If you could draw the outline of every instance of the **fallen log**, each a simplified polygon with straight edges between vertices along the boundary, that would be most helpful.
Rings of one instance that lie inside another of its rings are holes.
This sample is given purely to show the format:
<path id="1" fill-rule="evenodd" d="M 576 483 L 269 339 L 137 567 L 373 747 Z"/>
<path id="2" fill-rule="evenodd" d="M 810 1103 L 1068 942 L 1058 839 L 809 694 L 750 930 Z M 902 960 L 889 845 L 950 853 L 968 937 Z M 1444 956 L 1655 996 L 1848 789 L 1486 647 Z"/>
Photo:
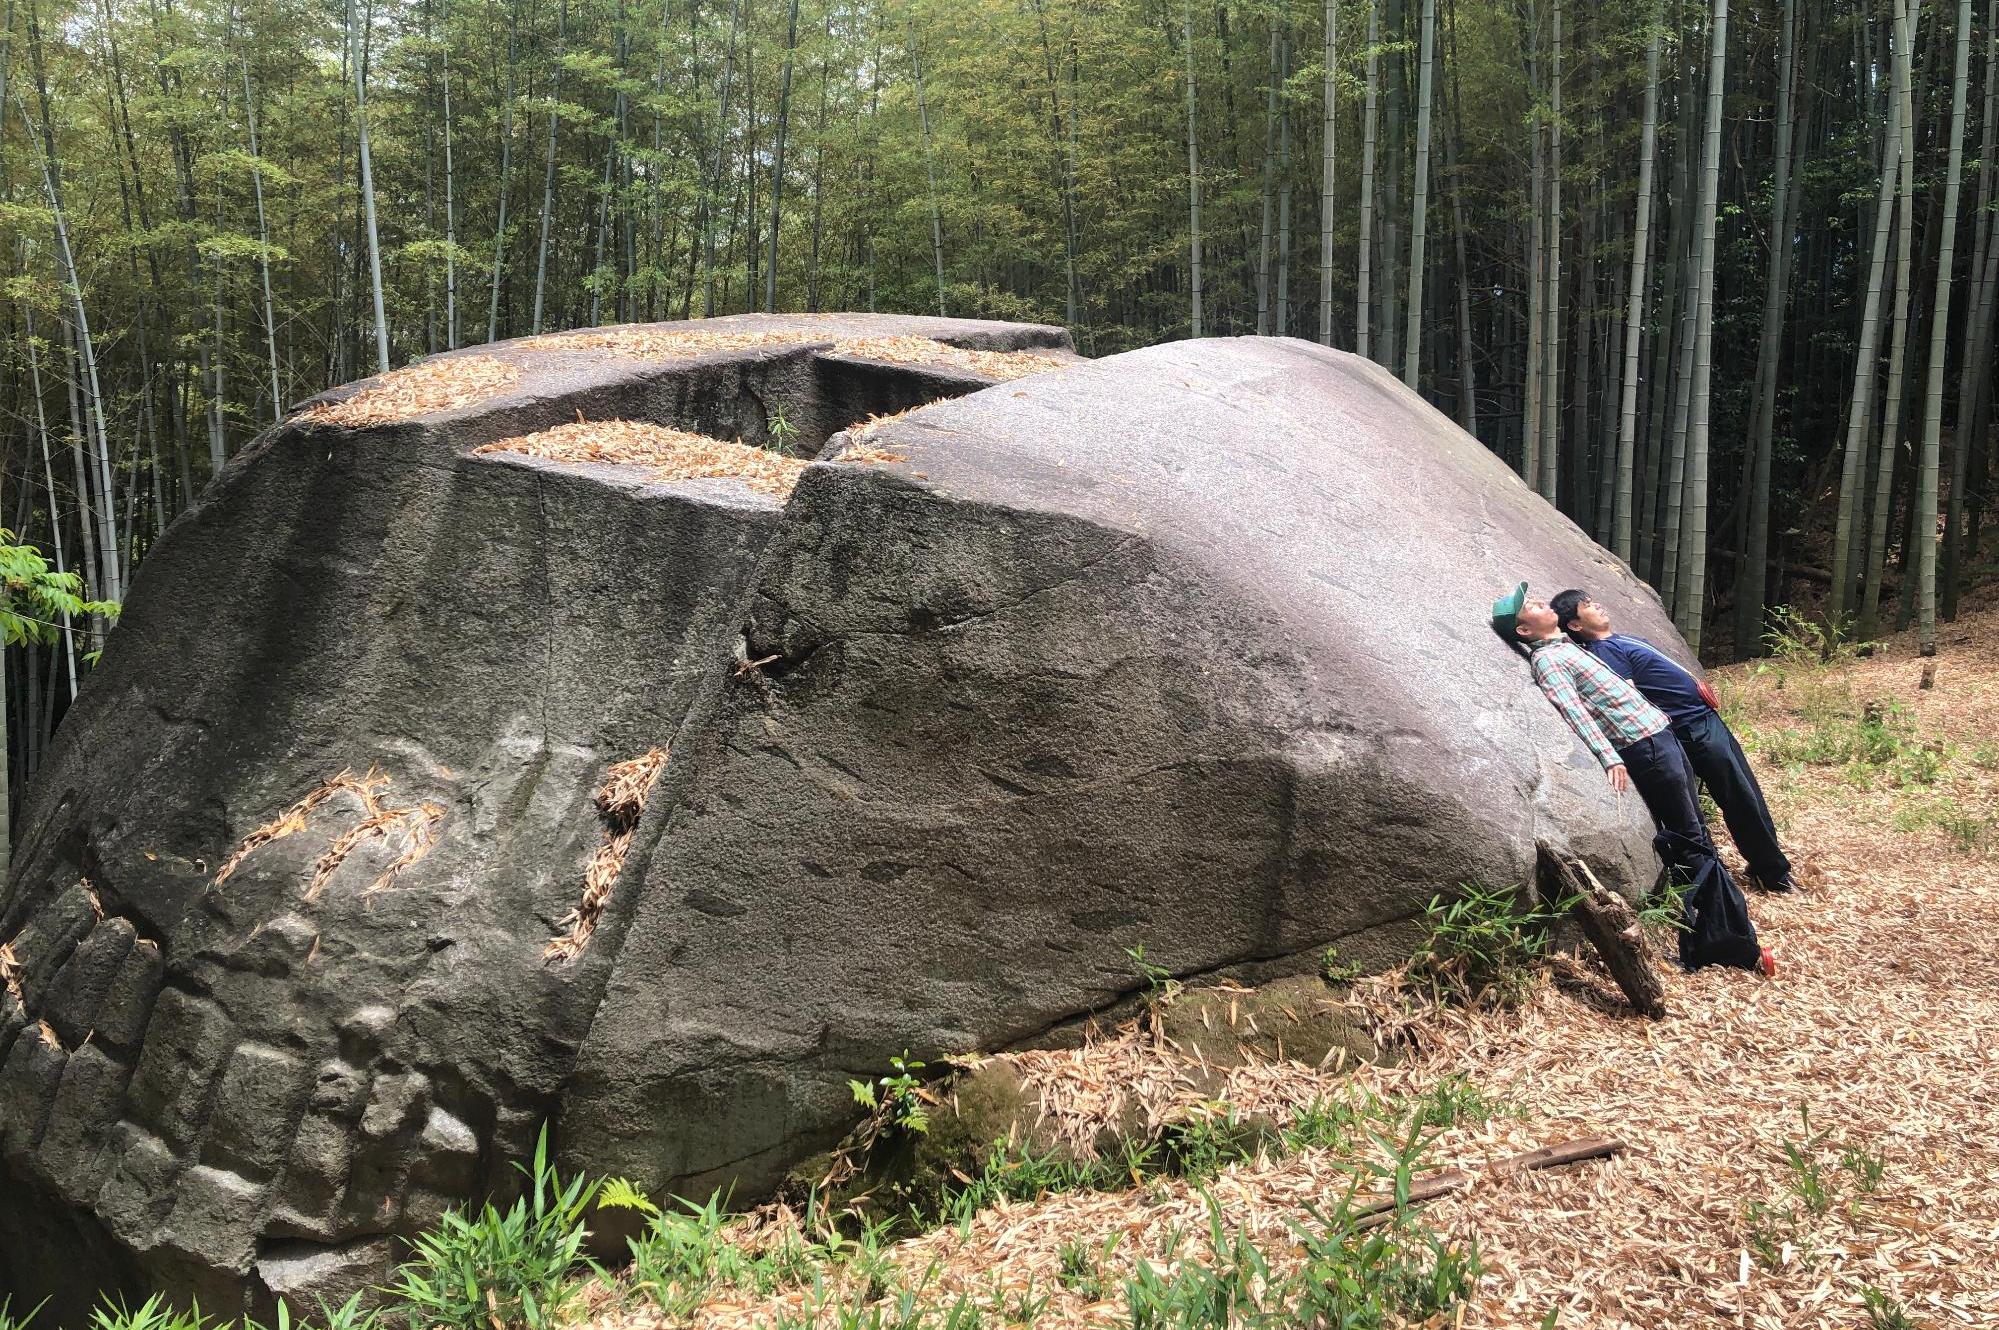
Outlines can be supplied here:
<path id="1" fill-rule="evenodd" d="M 1663 984 L 1651 964 L 1643 930 L 1629 903 L 1601 883 L 1584 862 L 1555 852 L 1544 844 L 1538 848 L 1541 881 L 1559 883 L 1559 895 L 1574 898 L 1574 912 L 1584 932 L 1635 1009 L 1643 1015 L 1656 1018 L 1666 1014 Z"/>
<path id="2" fill-rule="evenodd" d="M 1536 1149 L 1498 1162 L 1487 1171 L 1494 1177 L 1509 1177 L 1523 1172 L 1541 1171 L 1595 1159 L 1611 1157 L 1626 1150 L 1626 1143 L 1618 1138 L 1582 1138 Z M 1474 1180 L 1474 1176 L 1455 1168 L 1412 1180 L 1407 1197 L 1408 1206 L 1420 1205 L 1468 1188 Z M 1371 1228 L 1393 1221 L 1400 1209 L 1394 1196 L 1372 1198 L 1346 1210 L 1349 1226 L 1356 1230 Z"/>

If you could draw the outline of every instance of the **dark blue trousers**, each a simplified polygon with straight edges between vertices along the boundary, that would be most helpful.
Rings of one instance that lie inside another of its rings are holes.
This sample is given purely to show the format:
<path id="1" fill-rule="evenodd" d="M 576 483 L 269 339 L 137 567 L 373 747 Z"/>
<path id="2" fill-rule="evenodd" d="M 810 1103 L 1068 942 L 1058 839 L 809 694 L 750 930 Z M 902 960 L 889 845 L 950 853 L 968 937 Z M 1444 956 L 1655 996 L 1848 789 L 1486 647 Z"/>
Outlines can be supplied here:
<path id="1" fill-rule="evenodd" d="M 1791 871 L 1791 865 L 1779 845 L 1772 818 L 1759 785 L 1736 738 L 1719 715 L 1710 710 L 1697 720 L 1677 722 L 1672 726 L 1692 768 L 1718 806 L 1734 842 L 1746 860 L 1751 875 L 1766 882 L 1780 880 Z"/>
<path id="2" fill-rule="evenodd" d="M 1719 963 L 1755 969 L 1761 950 L 1742 895 L 1722 864 L 1700 812 L 1693 768 L 1673 732 L 1664 731 L 1619 750 L 1632 782 L 1644 800 L 1656 826 L 1655 847 L 1674 878 L 1687 887 L 1683 925 L 1679 939 L 1680 961 L 1688 969 Z"/>

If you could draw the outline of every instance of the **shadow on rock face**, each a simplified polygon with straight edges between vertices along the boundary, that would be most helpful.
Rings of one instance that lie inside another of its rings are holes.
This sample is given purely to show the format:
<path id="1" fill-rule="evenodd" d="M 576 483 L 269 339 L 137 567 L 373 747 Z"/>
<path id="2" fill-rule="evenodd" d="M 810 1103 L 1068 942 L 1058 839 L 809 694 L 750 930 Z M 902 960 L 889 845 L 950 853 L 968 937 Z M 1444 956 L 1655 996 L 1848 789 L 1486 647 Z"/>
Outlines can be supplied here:
<path id="1" fill-rule="evenodd" d="M 148 557 L 118 628 L 27 799 L 15 871 L 0 906 L 9 981 L 0 998 L 0 1287 L 74 1325 L 98 1291 L 75 1279 L 79 1251 L 105 1290 L 163 1289 L 223 1315 L 380 1283 L 405 1240 L 459 1202 L 511 1192 L 540 1125 L 553 1119 L 565 1168 L 628 1175 L 655 1190 L 754 1198 L 854 1125 L 848 1082 L 907 1048 L 926 1058 L 1020 1044 L 1118 1003 L 1133 987 L 1125 948 L 1138 943 L 1179 975 L 1309 971 L 1327 941 L 1395 929 L 1452 882 L 1527 880 L 1537 838 L 1566 843 L 1621 880 L 1650 864 L 1649 828 L 1618 804 L 1483 619 L 1499 584 L 1585 582 L 1634 630 L 1674 643 L 1656 599 L 1472 441 L 1368 363 L 1292 341 L 1210 341 L 1081 362 L 1056 328 L 840 314 L 756 317 L 567 334 L 459 353 L 329 396 L 245 450 Z M 654 426 L 642 464 L 582 429 L 580 454 L 530 445 L 578 419 Z M 730 477 L 735 439 L 795 454 L 788 497 Z M 658 753 L 643 792 L 620 797 L 618 771 Z"/>

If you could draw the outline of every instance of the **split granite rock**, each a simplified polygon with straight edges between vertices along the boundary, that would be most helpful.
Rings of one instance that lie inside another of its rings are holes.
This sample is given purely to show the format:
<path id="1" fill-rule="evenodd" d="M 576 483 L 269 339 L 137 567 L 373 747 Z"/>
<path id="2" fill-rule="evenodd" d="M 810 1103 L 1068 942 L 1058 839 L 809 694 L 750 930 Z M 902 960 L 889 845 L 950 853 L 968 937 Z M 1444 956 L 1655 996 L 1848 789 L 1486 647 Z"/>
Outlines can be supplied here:
<path id="1" fill-rule="evenodd" d="M 120 624 L 29 796 L 0 922 L 12 979 L 0 1002 L 0 1286 L 72 1325 L 97 1292 L 163 1290 L 218 1312 L 335 1297 L 386 1278 L 401 1239 L 461 1201 L 507 1191 L 545 1121 L 568 1168 L 625 1174 L 656 1190 L 756 1196 L 854 1125 L 848 1077 L 876 1075 L 904 1048 L 923 1058 L 1030 1042 L 1130 993 L 1129 945 L 1178 974 L 1259 978 L 1311 970 L 1325 945 L 1386 960 L 1434 892 L 1460 882 L 1531 882 L 1538 840 L 1584 856 L 1610 881 L 1650 880 L 1649 828 L 1635 799 L 1619 802 L 1484 618 L 1501 585 L 1585 583 L 1634 629 L 1686 655 L 1652 594 L 1471 439 L 1370 363 L 1292 340 L 1192 341 L 1084 363 L 1051 327 L 842 315 L 714 320 L 477 348 L 461 395 L 424 399 L 419 375 L 294 418 L 247 449 L 147 558 Z M 807 467 L 788 502 L 718 479 L 664 483 L 635 468 L 472 451 L 583 416 L 765 441 L 780 414 Z M 613 826 L 592 799 L 614 766 L 659 750 L 670 755 L 638 823 Z M 547 949 L 573 929 L 586 870 L 616 840 L 600 919 L 573 957 Z M 1030 378 L 985 359 L 896 338 L 1040 357 Z"/>

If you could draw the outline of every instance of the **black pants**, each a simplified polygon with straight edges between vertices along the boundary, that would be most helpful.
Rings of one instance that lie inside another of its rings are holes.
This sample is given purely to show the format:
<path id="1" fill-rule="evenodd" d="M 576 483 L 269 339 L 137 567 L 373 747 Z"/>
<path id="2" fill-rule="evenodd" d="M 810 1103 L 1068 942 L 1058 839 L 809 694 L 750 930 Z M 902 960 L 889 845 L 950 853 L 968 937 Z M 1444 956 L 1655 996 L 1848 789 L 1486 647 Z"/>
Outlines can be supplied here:
<path id="1" fill-rule="evenodd" d="M 1746 860 L 1751 875 L 1766 882 L 1782 880 L 1792 868 L 1779 845 L 1772 818 L 1759 785 L 1735 736 L 1719 715 L 1710 710 L 1697 720 L 1676 722 L 1673 728 L 1693 769 L 1718 806 L 1734 842 Z"/>
<path id="2" fill-rule="evenodd" d="M 1674 879 L 1687 888 L 1679 947 L 1681 964 L 1690 969 L 1717 963 L 1755 969 L 1761 949 L 1742 894 L 1721 862 L 1700 812 L 1692 767 L 1678 740 L 1668 730 L 1619 750 L 1633 784 L 1643 798 L 1657 828 L 1655 847 Z"/>

